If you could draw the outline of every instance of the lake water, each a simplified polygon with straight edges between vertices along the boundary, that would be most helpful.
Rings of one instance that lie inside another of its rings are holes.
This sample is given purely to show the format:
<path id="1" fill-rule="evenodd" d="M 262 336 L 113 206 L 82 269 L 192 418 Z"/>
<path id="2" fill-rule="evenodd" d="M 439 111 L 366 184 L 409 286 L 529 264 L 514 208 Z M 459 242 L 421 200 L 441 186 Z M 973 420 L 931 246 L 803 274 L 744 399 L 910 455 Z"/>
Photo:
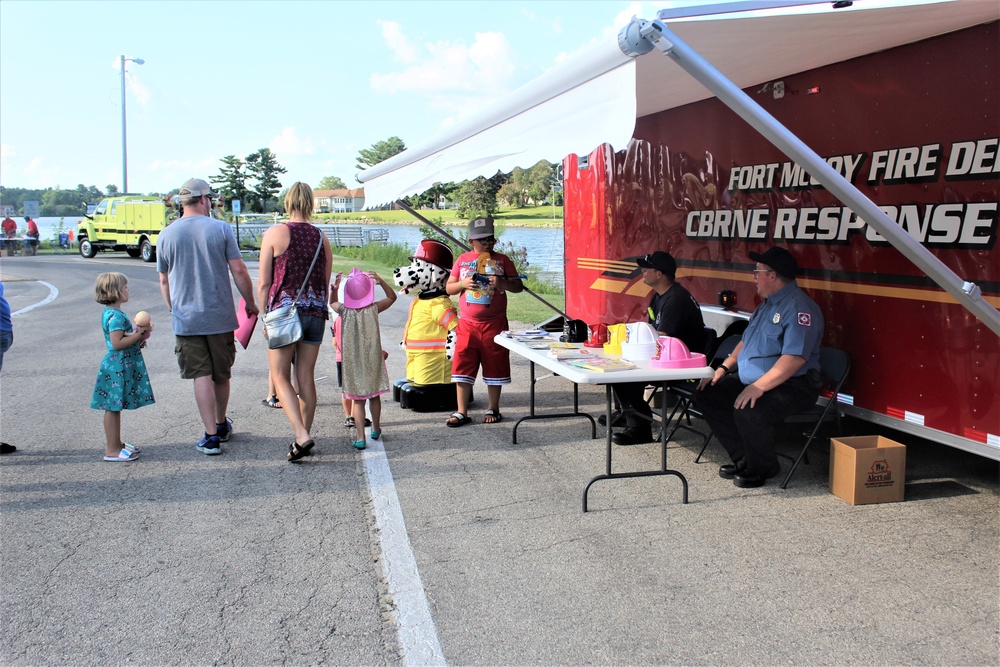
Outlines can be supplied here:
<path id="1" fill-rule="evenodd" d="M 528 273 L 542 278 L 564 287 L 564 249 L 562 228 L 522 228 L 506 227 L 499 238 L 499 242 L 526 247 L 529 266 Z M 406 244 L 411 250 L 415 250 L 422 237 L 419 226 L 394 226 L 364 225 L 372 228 L 387 229 L 390 242 Z M 442 227 L 460 239 L 460 233 L 468 228 Z"/>
<path id="2" fill-rule="evenodd" d="M 529 265 L 529 273 L 564 287 L 564 249 L 562 228 L 523 228 L 507 227 L 499 239 L 501 243 L 508 243 L 526 248 Z M 361 225 L 368 228 L 387 229 L 390 242 L 402 243 L 414 251 L 422 238 L 418 225 Z M 56 240 L 61 220 L 65 231 L 74 230 L 83 216 L 68 216 L 63 218 L 55 217 L 41 217 L 36 219 L 41 240 Z M 462 227 L 444 227 L 458 238 L 466 228 Z M 23 217 L 16 217 L 19 232 L 23 232 L 25 228 Z"/>
<path id="3" fill-rule="evenodd" d="M 44 217 L 34 218 L 39 230 L 40 236 L 40 240 L 53 240 L 58 241 L 58 231 L 61 219 L 63 222 L 63 231 L 66 232 L 71 229 L 75 232 L 78 222 L 84 218 L 81 216 L 68 216 L 63 218 L 57 217 Z M 26 224 L 23 217 L 12 216 L 14 220 L 18 223 L 18 232 L 23 233 L 26 229 Z"/>

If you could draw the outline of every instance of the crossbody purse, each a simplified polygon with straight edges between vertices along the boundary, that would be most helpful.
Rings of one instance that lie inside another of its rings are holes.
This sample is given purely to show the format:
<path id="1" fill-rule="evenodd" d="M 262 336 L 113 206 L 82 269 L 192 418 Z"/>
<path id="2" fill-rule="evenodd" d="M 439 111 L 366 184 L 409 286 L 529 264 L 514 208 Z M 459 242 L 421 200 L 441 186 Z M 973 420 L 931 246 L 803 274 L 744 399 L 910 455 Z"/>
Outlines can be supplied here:
<path id="1" fill-rule="evenodd" d="M 267 336 L 269 349 L 275 349 L 296 343 L 301 339 L 303 334 L 300 320 L 297 311 L 297 303 L 308 281 L 322 247 L 322 234 L 314 257 L 303 282 L 292 304 L 268 311 L 264 316 L 263 321 Z"/>

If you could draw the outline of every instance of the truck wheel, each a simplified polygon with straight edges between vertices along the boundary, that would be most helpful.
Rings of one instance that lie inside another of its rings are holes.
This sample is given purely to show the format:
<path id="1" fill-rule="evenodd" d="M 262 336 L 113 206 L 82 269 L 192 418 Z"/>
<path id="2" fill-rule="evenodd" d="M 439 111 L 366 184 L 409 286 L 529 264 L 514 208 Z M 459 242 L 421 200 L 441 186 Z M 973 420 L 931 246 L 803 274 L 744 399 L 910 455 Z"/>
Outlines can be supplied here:
<path id="1" fill-rule="evenodd" d="M 141 252 L 140 248 L 133 248 L 129 247 L 131 248 L 126 248 L 126 252 L 129 257 L 134 258 L 140 257 Z"/>
<path id="2" fill-rule="evenodd" d="M 155 249 L 149 241 L 148 239 L 144 239 L 141 244 L 140 251 L 141 256 L 144 262 L 153 262 L 155 259 Z"/>
<path id="3" fill-rule="evenodd" d="M 83 258 L 92 258 L 97 254 L 97 249 L 92 245 L 87 237 L 81 237 L 79 240 L 79 251 Z"/>

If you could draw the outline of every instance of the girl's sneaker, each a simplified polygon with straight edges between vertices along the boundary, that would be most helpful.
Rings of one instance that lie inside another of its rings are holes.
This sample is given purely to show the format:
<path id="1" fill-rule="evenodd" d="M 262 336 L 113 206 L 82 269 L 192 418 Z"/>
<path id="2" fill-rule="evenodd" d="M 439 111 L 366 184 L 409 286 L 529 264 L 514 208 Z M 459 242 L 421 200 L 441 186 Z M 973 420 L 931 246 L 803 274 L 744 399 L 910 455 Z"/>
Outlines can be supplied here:
<path id="1" fill-rule="evenodd" d="M 363 439 L 359 440 L 357 440 L 353 441 L 353 445 L 356 449 L 360 450 L 364 450 L 366 447 L 366 441 Z"/>
<path id="2" fill-rule="evenodd" d="M 374 440 L 379 440 L 381 436 L 381 430 L 372 429 L 370 432 L 370 437 Z"/>

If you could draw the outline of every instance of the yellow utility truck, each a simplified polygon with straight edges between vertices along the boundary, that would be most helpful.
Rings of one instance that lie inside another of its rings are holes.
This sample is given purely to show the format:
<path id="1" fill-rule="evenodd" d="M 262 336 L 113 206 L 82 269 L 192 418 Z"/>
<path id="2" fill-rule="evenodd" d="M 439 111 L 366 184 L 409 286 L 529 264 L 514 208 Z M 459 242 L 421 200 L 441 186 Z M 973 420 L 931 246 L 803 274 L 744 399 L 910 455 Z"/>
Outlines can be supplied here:
<path id="1" fill-rule="evenodd" d="M 131 257 L 140 257 L 146 262 L 154 262 L 156 246 L 159 234 L 176 216 L 176 210 L 161 198 L 150 196 L 127 195 L 106 198 L 78 224 L 77 237 L 80 253 L 84 258 L 92 258 L 100 251 L 124 251 Z"/>

